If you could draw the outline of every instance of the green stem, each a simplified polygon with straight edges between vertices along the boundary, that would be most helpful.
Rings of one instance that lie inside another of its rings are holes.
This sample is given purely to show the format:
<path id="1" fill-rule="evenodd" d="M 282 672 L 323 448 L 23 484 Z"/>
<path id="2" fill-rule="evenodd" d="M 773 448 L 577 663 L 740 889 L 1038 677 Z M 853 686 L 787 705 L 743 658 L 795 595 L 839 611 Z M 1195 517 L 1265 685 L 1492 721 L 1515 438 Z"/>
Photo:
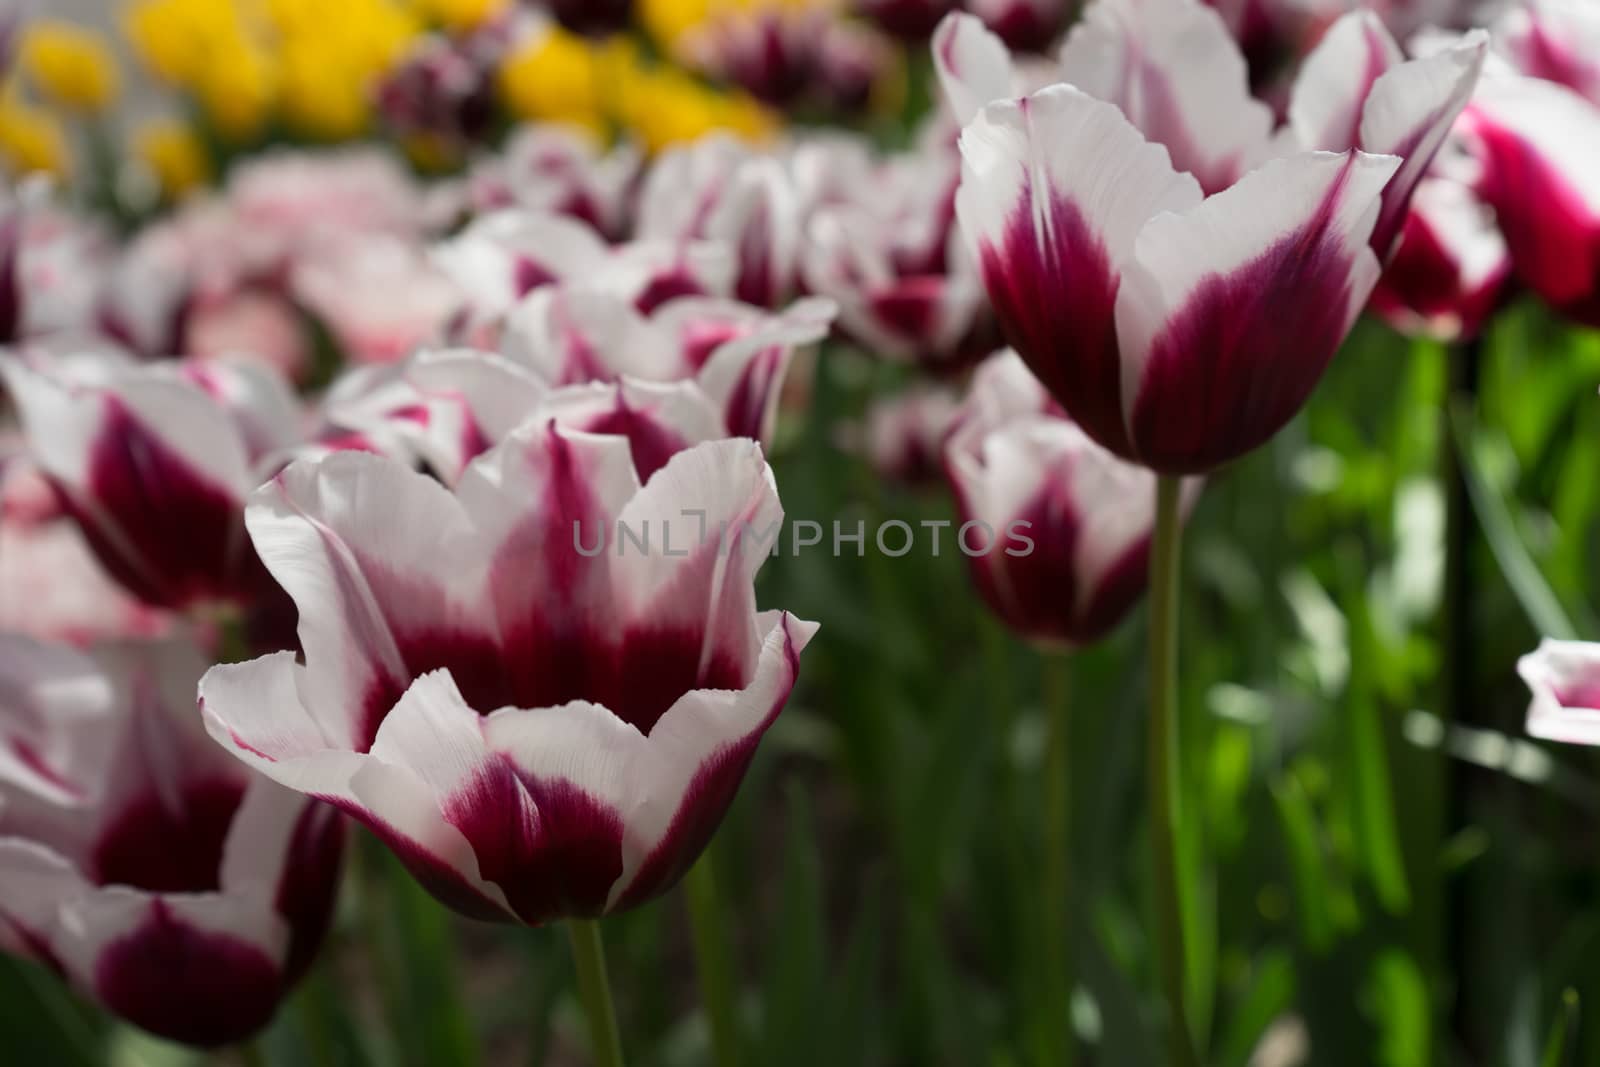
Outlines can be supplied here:
<path id="1" fill-rule="evenodd" d="M 622 1067 L 623 1061 L 619 1031 L 605 961 L 603 944 L 598 920 L 570 919 L 566 923 L 574 955 L 580 993 L 590 1025 L 594 1067 Z"/>
<path id="2" fill-rule="evenodd" d="M 1162 475 L 1158 480 L 1156 521 L 1151 554 L 1149 667 L 1150 679 L 1147 761 L 1147 779 L 1154 904 L 1154 931 L 1162 986 L 1167 1003 L 1170 1063 L 1175 1067 L 1195 1067 L 1199 1062 L 1194 1048 L 1187 1004 L 1182 898 L 1179 884 L 1178 829 L 1182 824 L 1182 796 L 1177 685 L 1178 612 L 1181 545 L 1180 478 Z"/>
<path id="3" fill-rule="evenodd" d="M 713 1060 L 715 1067 L 737 1067 L 741 1058 L 736 996 L 731 952 L 723 922 L 726 913 L 719 905 L 717 888 L 711 853 L 706 851 L 683 879 L 702 998 L 710 1025 Z"/>
<path id="4" fill-rule="evenodd" d="M 1068 654 L 1058 651 L 1045 656 L 1046 720 L 1045 782 L 1042 899 L 1040 918 L 1046 941 L 1049 1052 L 1051 1064 L 1070 1065 L 1075 1053 L 1071 1022 L 1071 953 L 1065 920 L 1072 906 L 1069 872 L 1071 835 L 1070 740 L 1071 696 Z"/>

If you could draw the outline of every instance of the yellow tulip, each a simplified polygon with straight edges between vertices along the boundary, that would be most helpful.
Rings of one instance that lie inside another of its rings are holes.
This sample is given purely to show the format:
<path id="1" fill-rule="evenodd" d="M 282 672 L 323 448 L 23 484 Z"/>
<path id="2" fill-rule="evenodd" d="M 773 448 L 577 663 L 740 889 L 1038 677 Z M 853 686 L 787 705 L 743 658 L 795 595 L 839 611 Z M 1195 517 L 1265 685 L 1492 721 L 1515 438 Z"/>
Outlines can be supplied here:
<path id="1" fill-rule="evenodd" d="M 199 67 L 194 88 L 208 119 L 222 135 L 236 142 L 256 137 L 263 129 L 274 105 L 278 79 L 270 54 L 260 47 L 240 40 L 214 50 Z"/>
<path id="2" fill-rule="evenodd" d="M 190 125 L 175 119 L 157 119 L 144 124 L 135 134 L 135 152 L 156 176 L 166 197 L 175 199 L 208 181 L 211 175 L 210 159 L 202 142 Z"/>
<path id="3" fill-rule="evenodd" d="M 59 122 L 49 114 L 28 106 L 12 98 L 0 102 L 0 152 L 10 170 L 16 174 L 43 172 L 64 178 L 70 171 L 71 161 L 66 137 Z"/>
<path id="4" fill-rule="evenodd" d="M 22 66 L 31 80 L 45 98 L 65 108 L 87 113 L 98 113 L 113 101 L 120 89 L 120 74 L 115 60 L 103 36 L 91 30 L 58 20 L 40 20 L 29 25 L 25 32 L 21 49 Z"/>
<path id="5" fill-rule="evenodd" d="M 599 56 L 588 43 L 578 36 L 556 29 L 522 47 L 506 59 L 499 72 L 499 90 L 506 107 L 518 118 L 529 120 L 564 121 L 596 129 L 604 128 L 606 111 Z"/>

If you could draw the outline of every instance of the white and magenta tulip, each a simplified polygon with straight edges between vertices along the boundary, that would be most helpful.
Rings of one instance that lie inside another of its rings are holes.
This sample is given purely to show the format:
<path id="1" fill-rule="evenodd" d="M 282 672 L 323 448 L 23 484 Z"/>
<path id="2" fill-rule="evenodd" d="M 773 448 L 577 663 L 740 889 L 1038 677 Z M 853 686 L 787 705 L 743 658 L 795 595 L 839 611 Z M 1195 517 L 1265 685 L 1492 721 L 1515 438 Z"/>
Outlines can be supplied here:
<path id="1" fill-rule="evenodd" d="M 771 542 L 757 543 L 782 515 L 769 470 L 754 441 L 719 441 L 680 452 L 641 486 L 627 440 L 533 423 L 472 463 L 453 491 L 393 460 L 352 451 L 290 466 L 255 495 L 246 518 L 256 550 L 299 607 L 304 663 L 289 653 L 211 670 L 201 684 L 202 713 L 214 738 L 246 763 L 288 787 L 335 804 L 374 830 L 441 901 L 472 917 L 531 923 L 624 910 L 664 891 L 692 864 L 717 827 L 765 730 L 784 706 L 814 626 L 783 613 L 755 611 L 753 577 Z M 649 551 L 623 538 L 643 536 L 648 522 Z"/>
<path id="2" fill-rule="evenodd" d="M 963 524 L 979 523 L 988 540 L 987 550 L 967 555 L 976 585 L 991 609 L 1009 626 L 1028 639 L 1047 646 L 1081 646 L 1102 638 L 1125 617 L 1145 591 L 1155 507 L 1155 477 L 1150 471 L 1124 461 L 1099 446 L 1064 414 L 1015 353 L 1004 351 L 982 364 L 974 378 L 972 390 L 945 445 L 945 465 Z"/>
<path id="3" fill-rule="evenodd" d="M 73 649 L 0 634 L 0 947 L 50 967 L 109 1011 L 160 1037 L 207 1049 L 246 1040 L 262 1030 L 315 955 L 332 916 L 345 829 L 338 813 L 253 774 L 209 742 L 194 710 L 194 689 L 203 664 L 193 648 L 176 644 L 131 646 L 104 668 Z"/>
<path id="4" fill-rule="evenodd" d="M 1022 100 L 990 104 L 961 136 L 965 170 L 956 208 L 1006 336 L 1072 418 L 1097 442 L 1122 457 L 1167 474 L 1202 474 L 1262 445 L 1302 407 L 1361 310 L 1381 272 L 1369 244 L 1383 189 L 1400 165 L 1398 158 L 1361 152 L 1307 152 L 1268 163 L 1208 199 L 1194 176 L 1174 170 L 1165 149 L 1146 140 L 1118 108 L 1069 86 L 1054 86 Z"/>
<path id="5" fill-rule="evenodd" d="M 151 605 L 180 610 L 218 602 L 243 606 L 274 590 L 243 534 L 243 501 L 260 481 L 263 463 L 299 440 L 299 411 L 284 382 L 259 366 L 209 361 L 138 365 L 98 356 L 53 360 L 10 357 L 0 361 L 0 373 L 17 406 L 32 456 L 84 533 L 106 570 L 133 594 Z"/>
<path id="6" fill-rule="evenodd" d="M 799 204 L 787 172 L 777 159 L 755 153 L 732 137 L 711 137 L 668 152 L 656 160 L 641 191 L 637 234 L 640 238 L 681 242 L 715 241 L 734 249 L 737 263 L 733 296 L 752 305 L 775 308 L 792 296 L 800 239 Z"/>
<path id="7" fill-rule="evenodd" d="M 1496 226 L 1493 213 L 1467 185 L 1445 177 L 1428 177 L 1417 187 L 1400 241 L 1372 297 L 1371 308 L 1399 331 L 1449 342 L 1474 337 L 1510 292 L 1511 263 L 1505 241 Z"/>

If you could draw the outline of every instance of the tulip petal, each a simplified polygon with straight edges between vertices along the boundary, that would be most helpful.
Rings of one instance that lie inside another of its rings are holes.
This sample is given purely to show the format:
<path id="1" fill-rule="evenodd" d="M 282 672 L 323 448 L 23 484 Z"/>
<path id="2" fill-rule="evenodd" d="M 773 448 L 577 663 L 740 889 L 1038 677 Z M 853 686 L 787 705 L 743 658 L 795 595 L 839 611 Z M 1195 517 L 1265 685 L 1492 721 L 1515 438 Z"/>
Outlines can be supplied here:
<path id="1" fill-rule="evenodd" d="M 595 383 L 565 387 L 550 393 L 532 416 L 536 419 L 552 419 L 564 427 L 590 434 L 623 436 L 628 440 L 638 477 L 645 482 L 676 453 L 696 443 L 726 436 L 721 417 L 704 393 L 693 382 L 657 383 L 626 379 L 614 384 Z"/>
<path id="2" fill-rule="evenodd" d="M 1404 63 L 1403 52 L 1375 13 L 1365 9 L 1347 13 L 1330 26 L 1304 63 L 1292 89 L 1289 106 L 1289 122 L 1301 147 L 1341 153 L 1354 148 L 1370 148 L 1362 140 L 1363 112 L 1378 80 L 1386 73 Z"/>
<path id="3" fill-rule="evenodd" d="M 485 588 L 500 632 L 500 660 L 510 677 L 510 693 L 493 704 L 472 703 L 482 711 L 501 706 L 544 707 L 607 693 L 616 682 L 610 652 L 620 623 L 610 584 L 610 552 L 587 552 L 588 545 L 609 543 L 612 522 L 639 487 L 626 438 L 585 434 L 548 421 L 521 427 L 507 441 L 472 464 L 460 480 L 459 497 L 476 526 L 488 568 Z"/>
<path id="4" fill-rule="evenodd" d="M 634 783 L 634 800 L 625 812 L 624 873 L 612 892 L 611 911 L 626 908 L 664 891 L 686 872 L 715 833 L 743 777 L 757 745 L 788 699 L 799 672 L 799 655 L 819 627 L 785 613 L 767 612 L 756 617 L 760 654 L 748 686 L 739 691 L 703 689 L 686 693 L 662 716 L 648 736 L 649 760 Z M 682 798 L 674 807 L 660 802 L 668 797 Z"/>
<path id="5" fill-rule="evenodd" d="M 950 13 L 940 22 L 932 41 L 932 50 L 940 83 L 957 125 L 965 126 L 990 102 L 1013 97 L 1015 80 L 1010 53 L 1001 39 L 987 28 L 978 17 L 964 13 Z"/>
<path id="6" fill-rule="evenodd" d="M 621 654 L 624 683 L 606 705 L 646 734 L 679 697 L 690 690 L 704 688 L 738 690 L 747 685 L 759 651 L 759 638 L 750 624 L 755 615 L 753 579 L 776 537 L 783 510 L 758 444 L 744 439 L 710 442 L 677 454 L 625 507 L 618 520 L 619 529 L 655 530 L 660 539 L 648 552 L 617 552 L 614 588 L 631 603 Z"/>
<path id="7" fill-rule="evenodd" d="M 254 495 L 245 519 L 259 554 L 300 610 L 300 640 L 307 653 L 307 701 L 317 708 L 338 709 L 348 718 L 349 743 L 365 751 L 383 717 L 413 677 L 431 668 L 452 667 L 469 692 L 492 708 L 504 701 L 491 637 L 472 620 L 464 604 L 477 575 L 440 570 L 440 560 L 476 560 L 474 532 L 455 496 L 437 482 L 384 457 L 341 451 L 317 461 L 297 461 Z"/>
<path id="8" fill-rule="evenodd" d="M 1383 192 L 1383 204 L 1370 243 L 1380 258 L 1388 256 L 1403 227 L 1413 192 L 1444 143 L 1446 137 L 1473 94 L 1487 54 L 1488 38 L 1481 30 L 1465 36 L 1461 44 L 1393 68 L 1377 79 L 1367 100 L 1360 125 L 1360 148 L 1366 152 L 1396 155 L 1404 161 Z"/>
<path id="9" fill-rule="evenodd" d="M 498 889 L 481 881 L 471 847 L 460 831 L 445 820 L 431 791 L 410 771 L 340 746 L 349 743 L 343 739 L 328 739 L 299 695 L 306 686 L 305 671 L 287 651 L 245 663 L 213 667 L 200 682 L 200 708 L 210 736 L 247 765 L 289 789 L 329 803 L 364 824 L 384 841 L 429 891 L 462 913 L 485 919 L 505 919 L 510 911 Z"/>
<path id="10" fill-rule="evenodd" d="M 1123 272 L 1139 232 L 1156 213 L 1185 210 L 1201 202 L 1201 190 L 1193 177 L 1173 170 L 1164 147 L 1146 142 L 1115 107 L 1067 86 L 1056 86 L 1018 102 L 990 104 L 962 135 L 963 178 L 957 201 L 958 217 L 978 256 L 985 284 L 1008 339 L 1054 396 L 1095 439 L 1121 455 L 1130 450 L 1122 414 L 1124 398 L 1115 309 Z"/>
<path id="11" fill-rule="evenodd" d="M 1353 153 L 1310 153 L 1268 163 L 1188 214 L 1159 216 L 1140 234 L 1135 261 L 1127 270 L 1117 304 L 1117 325 L 1124 346 L 1123 391 L 1135 456 L 1156 471 L 1173 474 L 1205 472 L 1249 452 L 1275 434 L 1303 405 L 1364 305 L 1379 275 L 1378 262 L 1367 245 L 1378 210 L 1380 192 L 1399 164 L 1397 158 Z"/>
<path id="12" fill-rule="evenodd" d="M 1266 153 L 1274 121 L 1271 109 L 1250 94 L 1249 68 L 1218 12 L 1197 0 L 1101 0 L 1089 6 L 1062 46 L 1060 61 L 1061 79 L 1095 97 L 1116 104 L 1147 139 L 1167 147 L 1174 168 L 1192 174 L 1207 194 L 1225 189 Z"/>

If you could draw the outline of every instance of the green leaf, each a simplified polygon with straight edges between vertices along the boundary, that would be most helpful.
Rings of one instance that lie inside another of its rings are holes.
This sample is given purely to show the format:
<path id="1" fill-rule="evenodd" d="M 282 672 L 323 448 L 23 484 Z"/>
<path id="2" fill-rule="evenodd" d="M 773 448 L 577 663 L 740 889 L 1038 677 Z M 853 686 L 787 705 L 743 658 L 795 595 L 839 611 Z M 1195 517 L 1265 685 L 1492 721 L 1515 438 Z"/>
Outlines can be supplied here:
<path id="1" fill-rule="evenodd" d="M 816 1062 L 823 1031 L 817 1025 L 816 1006 L 825 1000 L 826 935 L 820 863 L 809 802 L 802 786 L 796 784 L 789 790 L 789 825 L 785 845 L 782 906 L 768 938 L 772 952 L 767 970 L 760 1063 L 780 1067 L 785 1064 L 804 1065 Z"/>
<path id="2" fill-rule="evenodd" d="M 1465 405 L 1452 410 L 1452 426 L 1462 474 L 1480 524 L 1501 572 L 1531 623 L 1544 636 L 1574 641 L 1579 635 L 1560 599 L 1549 585 L 1517 531 L 1515 522 L 1507 505 L 1489 485 L 1484 473 L 1484 443 L 1476 431 L 1474 419 Z"/>
<path id="3" fill-rule="evenodd" d="M 0 1034 L 4 1035 L 3 1045 L 8 1062 L 59 1065 L 66 1067 L 97 1067 L 105 1062 L 106 1025 L 103 1018 L 89 1012 L 57 977 L 36 964 L 0 956 Z"/>
<path id="4" fill-rule="evenodd" d="M 1576 1035 L 1580 1014 L 1580 999 L 1576 989 L 1568 988 L 1563 992 L 1560 1006 L 1544 1046 L 1540 1067 L 1564 1067 L 1571 1062 L 1568 1055 L 1569 1035 Z"/>
<path id="5" fill-rule="evenodd" d="M 1262 1036 L 1273 1022 L 1292 1007 L 1296 995 L 1297 979 L 1292 956 L 1287 951 L 1272 949 L 1262 953 L 1254 963 L 1246 991 L 1230 1015 L 1230 1022 L 1221 1038 L 1219 1063 L 1227 1067 L 1245 1067 Z"/>

